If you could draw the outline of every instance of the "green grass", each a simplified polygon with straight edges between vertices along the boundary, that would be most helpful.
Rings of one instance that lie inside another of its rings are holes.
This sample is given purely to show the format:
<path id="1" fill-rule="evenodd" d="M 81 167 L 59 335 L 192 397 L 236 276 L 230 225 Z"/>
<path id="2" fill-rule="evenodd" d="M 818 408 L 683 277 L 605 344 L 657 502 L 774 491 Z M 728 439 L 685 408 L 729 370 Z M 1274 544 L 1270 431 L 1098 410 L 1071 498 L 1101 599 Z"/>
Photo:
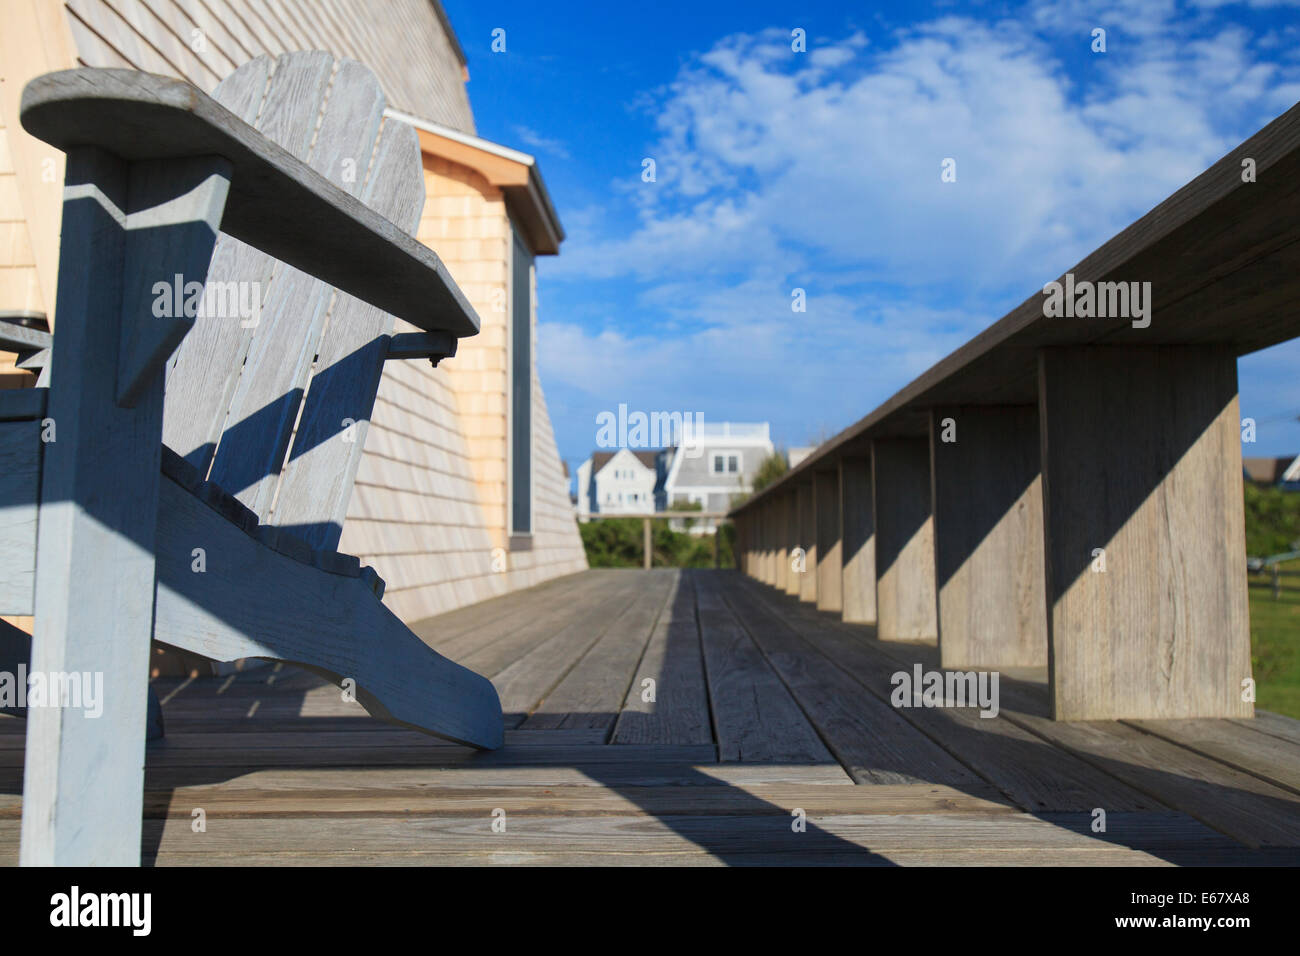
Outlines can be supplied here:
<path id="1" fill-rule="evenodd" d="M 1252 587 L 1249 593 L 1253 673 L 1256 683 L 1258 708 L 1300 719 L 1300 593 L 1283 591 L 1278 599 L 1274 600 L 1268 587 Z M 1284 586 L 1300 587 L 1300 578 L 1283 579 Z M 1289 562 L 1289 570 L 1299 569 L 1296 562 Z"/>

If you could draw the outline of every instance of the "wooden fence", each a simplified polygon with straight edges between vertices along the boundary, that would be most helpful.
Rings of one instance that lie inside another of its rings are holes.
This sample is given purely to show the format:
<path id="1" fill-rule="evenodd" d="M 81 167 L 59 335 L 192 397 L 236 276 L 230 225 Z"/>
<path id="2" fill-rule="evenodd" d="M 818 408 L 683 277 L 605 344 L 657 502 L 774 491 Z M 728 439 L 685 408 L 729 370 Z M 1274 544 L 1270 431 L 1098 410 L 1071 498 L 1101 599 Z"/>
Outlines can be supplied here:
<path id="1" fill-rule="evenodd" d="M 1280 582 L 1285 578 L 1300 578 L 1300 571 L 1281 570 L 1276 564 L 1264 567 L 1249 569 L 1247 573 L 1248 586 L 1270 588 L 1274 599 L 1279 599 L 1283 591 L 1290 592 L 1300 592 L 1300 587 L 1287 587 Z"/>

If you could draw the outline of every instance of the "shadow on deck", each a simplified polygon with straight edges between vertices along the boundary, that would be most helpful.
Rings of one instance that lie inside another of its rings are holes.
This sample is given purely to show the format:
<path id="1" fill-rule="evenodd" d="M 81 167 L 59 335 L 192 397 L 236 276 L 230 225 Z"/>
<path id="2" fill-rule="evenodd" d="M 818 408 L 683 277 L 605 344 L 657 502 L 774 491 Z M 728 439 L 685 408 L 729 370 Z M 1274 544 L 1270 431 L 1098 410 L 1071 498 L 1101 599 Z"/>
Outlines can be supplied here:
<path id="1" fill-rule="evenodd" d="M 1218 720 L 1057 723 L 1048 719 L 1045 674 L 1028 671 L 1001 674 L 999 716 L 983 719 L 976 708 L 896 708 L 889 703 L 894 672 L 939 669 L 934 647 L 878 642 L 872 628 L 847 624 L 729 571 L 588 571 L 423 622 L 414 629 L 441 653 L 494 679 L 507 715 L 506 747 L 484 754 L 373 720 L 332 685 L 284 665 L 222 678 L 156 680 L 168 736 L 148 749 L 144 860 L 162 865 L 377 863 L 898 864 L 1158 865 L 1163 864 L 1300 864 L 1300 722 L 1265 714 L 1253 721 Z M 22 721 L 0 718 L 0 845 L 8 863 L 16 860 L 21 795 Z"/>

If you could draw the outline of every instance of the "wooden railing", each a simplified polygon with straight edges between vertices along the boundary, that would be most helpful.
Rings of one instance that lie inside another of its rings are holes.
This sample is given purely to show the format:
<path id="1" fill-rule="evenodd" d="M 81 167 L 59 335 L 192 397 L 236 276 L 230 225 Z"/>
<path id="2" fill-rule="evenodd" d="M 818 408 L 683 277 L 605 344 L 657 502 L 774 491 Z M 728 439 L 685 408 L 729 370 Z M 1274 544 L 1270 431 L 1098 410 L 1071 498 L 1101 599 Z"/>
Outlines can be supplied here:
<path id="1" fill-rule="evenodd" d="M 745 572 L 851 622 L 875 624 L 882 639 L 937 643 L 943 667 L 1046 666 L 1057 719 L 1250 717 L 1254 708 L 1241 688 L 1251 675 L 1236 358 L 1300 334 L 1300 244 L 1300 110 L 1297 105 L 1097 250 L 731 512 Z M 1107 302 L 1107 317 L 1082 317 L 1082 289 Z"/>

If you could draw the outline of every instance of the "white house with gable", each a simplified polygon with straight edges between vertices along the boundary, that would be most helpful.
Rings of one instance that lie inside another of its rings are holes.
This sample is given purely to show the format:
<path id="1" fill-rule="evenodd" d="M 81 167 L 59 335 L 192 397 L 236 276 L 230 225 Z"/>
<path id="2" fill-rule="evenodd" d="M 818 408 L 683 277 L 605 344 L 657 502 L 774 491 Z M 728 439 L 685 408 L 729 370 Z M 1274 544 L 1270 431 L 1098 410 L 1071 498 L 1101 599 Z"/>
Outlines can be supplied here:
<path id="1" fill-rule="evenodd" d="M 666 475 L 658 504 L 660 510 L 670 510 L 677 504 L 692 502 L 700 504 L 703 511 L 724 512 L 728 510 L 733 496 L 751 491 L 753 479 L 761 462 L 774 452 L 769 423 L 721 423 L 703 423 L 696 427 L 687 444 L 668 448 L 660 455 Z M 712 533 L 714 522 L 698 519 L 691 526 L 692 533 Z M 684 523 L 674 520 L 674 528 Z"/>
<path id="2" fill-rule="evenodd" d="M 624 448 L 611 452 L 596 452 L 579 467 L 577 480 L 578 514 L 581 521 L 593 514 L 646 514 L 655 510 L 655 494 L 659 476 L 658 451 L 651 450 L 637 451 Z"/>

